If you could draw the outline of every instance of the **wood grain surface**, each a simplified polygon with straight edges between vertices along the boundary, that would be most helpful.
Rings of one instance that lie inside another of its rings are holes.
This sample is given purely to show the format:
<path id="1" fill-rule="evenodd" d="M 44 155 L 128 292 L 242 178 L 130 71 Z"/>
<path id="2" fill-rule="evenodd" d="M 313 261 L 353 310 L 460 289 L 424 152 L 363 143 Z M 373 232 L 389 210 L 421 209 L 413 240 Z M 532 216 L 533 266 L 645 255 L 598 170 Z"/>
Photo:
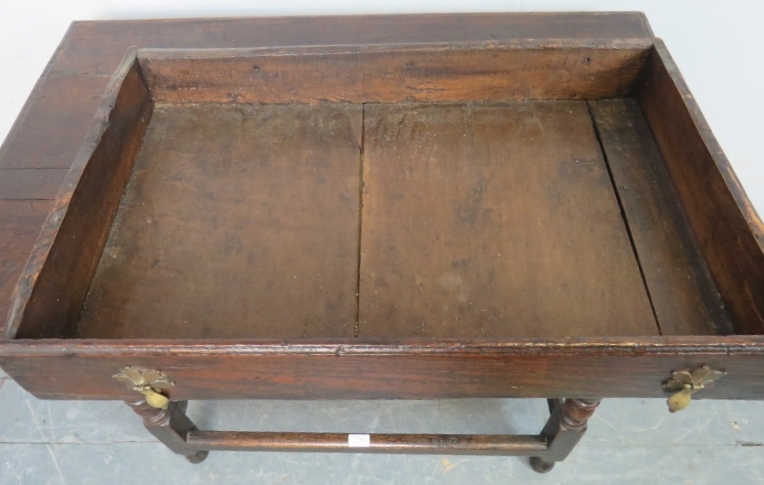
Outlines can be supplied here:
<path id="1" fill-rule="evenodd" d="M 22 200 L 26 199 L 37 200 L 49 200 L 55 197 L 67 173 L 68 169 L 0 169 L 0 200 Z"/>
<path id="2" fill-rule="evenodd" d="M 158 106 L 154 114 L 82 313 L 78 336 L 86 338 L 296 337 L 353 337 L 356 314 L 359 176 L 362 106 L 328 104 L 319 106 L 297 105 L 240 106 L 236 105 Z"/>
<path id="3" fill-rule="evenodd" d="M 691 369 L 704 364 L 728 372 L 711 387 L 697 393 L 693 398 L 742 399 L 764 399 L 764 370 L 761 357 L 764 348 L 763 336 L 664 337 L 615 338 L 515 339 L 503 342 L 419 339 L 375 341 L 360 339 L 344 339 L 333 342 L 314 340 L 148 340 L 139 341 L 89 340 L 7 341 L 0 348 L 0 366 L 24 388 L 39 398 L 64 399 L 134 399 L 136 394 L 111 377 L 128 363 L 144 369 L 159 369 L 177 383 L 168 393 L 173 400 L 206 399 L 421 399 L 468 397 L 563 397 L 567 396 L 636 397 L 667 397 L 661 385 L 675 369 Z"/>
<path id="4" fill-rule="evenodd" d="M 400 46 L 354 46 L 260 50 L 256 49 L 154 50 L 139 51 L 139 59 L 154 98 L 157 103 L 269 103 L 366 102 L 389 103 L 408 101 L 481 101 L 547 99 L 595 99 L 621 97 L 631 92 L 651 46 L 649 40 L 640 40 L 613 48 L 606 44 L 594 45 L 590 42 L 561 45 L 557 40 L 549 43 L 533 41 L 519 43 L 423 44 Z"/>
<path id="5" fill-rule="evenodd" d="M 431 105 L 366 105 L 363 170 L 364 174 L 359 335 L 376 337 L 543 337 L 623 335 L 656 335 L 658 331 L 585 101 L 478 103 Z"/>
<path id="6" fill-rule="evenodd" d="M 734 333 L 718 292 L 706 266 L 658 148 L 635 100 L 631 99 L 589 101 L 595 123 L 619 197 L 662 335 L 709 335 Z"/>
<path id="7" fill-rule="evenodd" d="M 29 255 L 32 246 L 37 239 L 42 225 L 52 205 L 52 201 L 44 200 L 0 200 L 0 253 L 0 306 L 1 316 L 5 316 L 7 312 L 7 303 L 10 299 L 20 272 Z"/>
<path id="8" fill-rule="evenodd" d="M 74 23 L 65 42 L 46 71 L 54 75 L 77 73 L 82 74 L 111 75 L 130 46 L 154 48 L 235 48 L 334 45 L 437 43 L 544 39 L 575 42 L 610 43 L 615 47 L 623 42 L 649 39 L 653 36 L 644 14 L 637 12 L 569 12 L 565 13 L 522 13 L 383 15 L 260 18 L 172 19 L 129 21 L 87 21 Z"/>
<path id="9" fill-rule="evenodd" d="M 0 168 L 21 169 L 69 169 L 86 134 L 113 73 L 101 76 L 83 75 L 43 77 L 31 96 L 27 106 L 21 114 L 0 151 Z M 55 191 L 44 198 L 52 199 L 56 195 Z"/>
<path id="10" fill-rule="evenodd" d="M 5 335 L 21 338 L 72 337 L 78 317 L 128 178 L 154 106 L 133 57 L 125 59 L 109 85 L 87 137 L 63 183 L 50 213 L 14 292 Z"/>
<path id="11" fill-rule="evenodd" d="M 645 78 L 638 91 L 639 102 L 668 168 L 709 269 L 715 280 L 723 301 L 732 318 L 736 333 L 764 334 L 764 224 L 751 204 L 680 73 L 662 42 L 656 39 L 655 48 L 647 64 Z"/>

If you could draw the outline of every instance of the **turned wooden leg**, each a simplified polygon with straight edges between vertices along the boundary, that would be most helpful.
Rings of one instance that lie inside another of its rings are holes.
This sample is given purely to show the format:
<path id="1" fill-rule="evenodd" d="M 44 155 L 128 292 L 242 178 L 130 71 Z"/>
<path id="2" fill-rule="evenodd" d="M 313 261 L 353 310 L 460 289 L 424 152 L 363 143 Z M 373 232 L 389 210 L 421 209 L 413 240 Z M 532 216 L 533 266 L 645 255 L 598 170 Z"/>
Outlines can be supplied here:
<path id="1" fill-rule="evenodd" d="M 126 401 L 136 414 L 142 417 L 145 428 L 171 450 L 178 454 L 184 455 L 190 463 L 201 463 L 207 456 L 209 451 L 199 451 L 191 449 L 186 442 L 186 438 L 189 432 L 197 430 L 196 426 L 185 414 L 187 402 L 170 402 L 168 409 L 159 409 L 149 406 L 144 399 L 133 401 Z"/>
<path id="2" fill-rule="evenodd" d="M 543 457 L 531 457 L 530 462 L 532 468 L 539 473 L 546 473 L 554 467 L 554 463 L 565 459 L 573 449 L 586 431 L 587 422 L 599 404 L 600 399 L 573 399 L 569 398 L 562 402 L 549 400 L 551 415 L 541 434 L 547 439 L 548 449 Z"/>

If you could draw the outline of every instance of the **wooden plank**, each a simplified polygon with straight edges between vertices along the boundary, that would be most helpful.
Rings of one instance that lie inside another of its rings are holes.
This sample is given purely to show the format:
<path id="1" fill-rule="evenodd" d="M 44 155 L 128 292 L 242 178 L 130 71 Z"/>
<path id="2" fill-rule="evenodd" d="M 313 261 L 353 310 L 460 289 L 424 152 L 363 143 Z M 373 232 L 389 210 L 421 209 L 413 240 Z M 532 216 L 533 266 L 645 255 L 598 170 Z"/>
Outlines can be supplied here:
<path id="1" fill-rule="evenodd" d="M 81 317 L 80 336 L 105 338 L 300 337 L 352 337 L 356 314 L 360 142 L 362 106 L 336 105 L 233 105 L 157 106 L 114 227 L 97 272 Z"/>
<path id="2" fill-rule="evenodd" d="M 10 305 L 10 298 L 19 276 L 30 254 L 44 221 L 53 202 L 45 200 L 0 200 L 0 332 L 4 324 Z"/>
<path id="3" fill-rule="evenodd" d="M 575 44 L 560 46 L 558 41 L 545 44 L 534 41 L 515 43 L 430 44 L 411 46 L 362 46 L 278 49 L 274 50 L 243 49 L 195 50 L 140 50 L 138 56 L 154 99 L 159 103 L 266 103 L 369 102 L 390 103 L 406 101 L 485 101 L 543 99 L 595 99 L 625 96 L 630 92 L 651 47 L 651 40 L 639 40 L 615 49 L 607 45 Z"/>
<path id="4" fill-rule="evenodd" d="M 685 215 L 680 201 L 654 139 L 635 99 L 589 101 L 590 107 L 630 231 L 660 328 L 663 335 L 699 335 L 732 333 L 732 327 Z"/>
<path id="5" fill-rule="evenodd" d="M 736 332 L 750 334 L 764 333 L 764 225 L 751 204 L 677 68 L 662 42 L 656 39 L 655 48 L 648 61 L 646 74 L 638 92 L 640 105 L 651 128 L 680 197 L 702 253 L 732 320 Z"/>
<path id="6" fill-rule="evenodd" d="M 704 364 L 728 373 L 713 386 L 696 393 L 694 398 L 739 399 L 763 399 L 764 391 L 764 336 L 662 337 L 599 338 L 531 339 L 500 343 L 463 341 L 406 340 L 384 343 L 345 338 L 334 342 L 287 340 L 165 340 L 123 341 L 106 340 L 0 341 L 0 366 L 18 383 L 37 397 L 55 399 L 136 399 L 136 394 L 111 377 L 129 364 L 144 369 L 159 369 L 177 384 L 168 391 L 172 400 L 215 399 L 425 399 L 475 397 L 551 398 L 577 396 L 666 398 L 661 383 L 671 376 L 672 369 L 692 369 Z"/>
<path id="7" fill-rule="evenodd" d="M 86 76 L 44 77 L 39 84 L 0 150 L 0 168 L 49 168 L 69 169 L 90 127 L 111 76 Z M 46 198 L 55 198 L 55 193 Z"/>
<path id="8" fill-rule="evenodd" d="M 111 75 L 130 46 L 162 48 L 222 48 L 397 43 L 493 41 L 535 39 L 547 39 L 618 43 L 623 40 L 648 39 L 653 37 L 644 15 L 638 12 L 604 12 L 600 13 L 516 13 L 341 16 L 220 19 L 187 19 L 124 21 L 91 21 L 74 23 L 69 37 L 50 69 L 51 74 L 92 74 Z"/>
<path id="9" fill-rule="evenodd" d="M 367 105 L 363 168 L 364 180 L 359 335 L 390 338 L 420 336 L 443 338 L 656 335 L 657 328 L 585 102 L 581 101 L 424 105 Z"/>
<path id="10" fill-rule="evenodd" d="M 20 200 L 37 199 L 50 200 L 55 198 L 67 173 L 68 169 L 0 169 L 0 200 Z"/>
<path id="11" fill-rule="evenodd" d="M 40 236 L 22 273 L 13 300 L 4 334 L 5 338 L 33 338 L 70 336 L 89 286 L 133 163 L 151 114 L 152 104 L 134 58 L 125 60 L 108 87 L 97 117 L 63 183 L 52 210 L 52 215 L 46 220 Z"/>

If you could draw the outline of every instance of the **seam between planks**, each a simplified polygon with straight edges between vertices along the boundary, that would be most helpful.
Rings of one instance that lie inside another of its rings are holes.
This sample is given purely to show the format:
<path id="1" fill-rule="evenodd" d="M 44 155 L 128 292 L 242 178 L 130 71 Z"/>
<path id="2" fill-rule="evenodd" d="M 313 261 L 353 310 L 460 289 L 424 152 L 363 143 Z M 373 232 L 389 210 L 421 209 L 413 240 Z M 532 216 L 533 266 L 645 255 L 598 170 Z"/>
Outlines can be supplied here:
<path id="1" fill-rule="evenodd" d="M 586 102 L 589 115 L 597 142 L 599 146 L 618 205 L 620 212 L 639 271 L 643 284 L 659 334 L 663 337 L 663 334 L 644 271 L 634 239 L 617 185 L 611 169 L 609 160 L 603 145 L 600 132 L 593 113 L 592 108 L 591 101 L 587 100 Z"/>
<path id="2" fill-rule="evenodd" d="M 354 338 L 359 337 L 360 315 L 360 290 L 361 268 L 362 246 L 362 225 L 363 205 L 364 183 L 364 160 L 365 138 L 366 129 L 365 122 L 365 113 L 366 103 L 362 103 L 362 114 L 361 141 L 359 149 L 359 183 L 358 224 L 358 245 L 357 262 L 356 285 L 356 312 L 354 326 Z"/>

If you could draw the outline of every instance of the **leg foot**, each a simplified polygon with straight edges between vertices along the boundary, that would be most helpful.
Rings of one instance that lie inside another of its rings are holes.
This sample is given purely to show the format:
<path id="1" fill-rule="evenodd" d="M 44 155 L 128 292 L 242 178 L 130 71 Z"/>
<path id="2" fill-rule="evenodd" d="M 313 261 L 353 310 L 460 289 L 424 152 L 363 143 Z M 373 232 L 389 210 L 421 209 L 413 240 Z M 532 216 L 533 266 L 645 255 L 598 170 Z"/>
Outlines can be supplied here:
<path id="1" fill-rule="evenodd" d="M 546 473 L 552 470 L 554 466 L 554 462 L 548 462 L 539 457 L 530 457 L 530 465 L 533 470 L 539 473 Z"/>
<path id="2" fill-rule="evenodd" d="M 206 459 L 209 453 L 208 451 L 199 451 L 191 455 L 186 455 L 185 457 L 189 462 L 193 464 L 197 464 L 200 463 Z"/>

